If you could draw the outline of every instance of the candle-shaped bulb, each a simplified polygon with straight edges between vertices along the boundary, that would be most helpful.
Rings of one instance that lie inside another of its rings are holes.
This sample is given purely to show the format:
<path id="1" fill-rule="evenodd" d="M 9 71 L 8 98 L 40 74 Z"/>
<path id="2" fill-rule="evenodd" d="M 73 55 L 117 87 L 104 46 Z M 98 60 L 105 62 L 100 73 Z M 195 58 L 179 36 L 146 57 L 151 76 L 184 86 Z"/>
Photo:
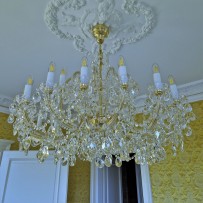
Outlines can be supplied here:
<path id="1" fill-rule="evenodd" d="M 159 66 L 156 64 L 154 64 L 153 67 L 153 72 L 155 73 L 159 73 Z"/>
<path id="2" fill-rule="evenodd" d="M 55 72 L 54 74 L 55 68 L 55 67 L 53 63 L 51 63 L 49 67 L 48 75 L 47 76 L 46 87 L 51 88 L 53 88 L 54 84 L 54 78 Z"/>
<path id="3" fill-rule="evenodd" d="M 59 85 L 63 85 L 65 83 L 66 79 L 66 71 L 63 69 L 62 68 L 60 75 L 59 81 Z"/>
<path id="4" fill-rule="evenodd" d="M 84 57 L 82 60 L 82 67 L 87 67 L 87 59 Z"/>
<path id="5" fill-rule="evenodd" d="M 124 58 L 121 56 L 119 59 L 119 66 L 118 73 L 120 77 L 121 83 L 123 84 L 127 84 L 128 82 L 128 78 L 125 64 L 124 63 Z"/>
<path id="6" fill-rule="evenodd" d="M 161 76 L 159 70 L 159 66 L 156 64 L 154 64 L 153 67 L 153 74 L 154 84 L 157 90 L 161 90 L 162 89 L 163 85 L 161 81 Z"/>
<path id="7" fill-rule="evenodd" d="M 122 66 L 124 66 L 124 58 L 121 56 L 120 55 L 119 62 L 119 67 Z"/>
<path id="8" fill-rule="evenodd" d="M 24 94 L 23 94 L 25 99 L 28 100 L 30 99 L 32 90 L 33 81 L 32 77 L 29 77 L 27 80 L 27 84 L 25 86 L 24 90 Z"/>
<path id="9" fill-rule="evenodd" d="M 63 75 L 67 74 L 66 73 L 65 69 L 62 69 L 60 74 Z"/>
<path id="10" fill-rule="evenodd" d="M 27 84 L 29 85 L 33 85 L 33 81 L 32 77 L 29 77 L 27 80 Z"/>
<path id="11" fill-rule="evenodd" d="M 178 99 L 179 97 L 178 89 L 177 88 L 177 84 L 176 86 L 174 78 L 171 74 L 168 78 L 169 84 L 170 84 L 170 88 L 172 96 L 174 99 Z"/>
<path id="12" fill-rule="evenodd" d="M 89 71 L 87 65 L 87 60 L 88 59 L 84 58 L 82 60 L 82 65 L 80 74 L 80 78 L 81 84 L 83 84 L 88 85 L 89 81 Z"/>
<path id="13" fill-rule="evenodd" d="M 168 80 L 170 85 L 176 84 L 175 83 L 175 81 L 173 76 L 171 75 L 169 75 Z"/>
<path id="14" fill-rule="evenodd" d="M 49 72 L 54 72 L 55 71 L 55 67 L 53 63 L 51 63 L 49 68 Z"/>

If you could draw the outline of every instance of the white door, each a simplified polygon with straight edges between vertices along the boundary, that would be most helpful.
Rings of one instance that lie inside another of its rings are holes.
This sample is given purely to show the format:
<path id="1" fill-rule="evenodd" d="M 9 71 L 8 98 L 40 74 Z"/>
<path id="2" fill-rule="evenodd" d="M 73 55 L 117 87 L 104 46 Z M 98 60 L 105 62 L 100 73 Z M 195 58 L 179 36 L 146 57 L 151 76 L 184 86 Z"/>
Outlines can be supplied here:
<path id="1" fill-rule="evenodd" d="M 101 169 L 96 167 L 95 163 L 91 163 L 91 178 L 90 203 L 122 203 L 123 201 L 122 190 L 122 169 L 115 166 L 109 167 L 111 168 L 105 167 Z M 153 203 L 151 187 L 149 170 L 148 165 L 140 165 L 139 174 L 137 169 L 137 173 L 136 171 L 137 181 L 138 181 L 139 178 L 139 182 L 137 182 L 138 198 L 139 203 Z M 140 195 L 141 192 L 141 197 Z"/>
<path id="2" fill-rule="evenodd" d="M 56 166 L 53 161 L 53 157 L 50 156 L 44 163 L 40 164 L 36 157 L 36 151 L 29 152 L 26 157 L 23 152 L 11 151 L 4 151 L 0 167 L 0 202 L 3 203 L 67 203 L 68 177 L 68 166 L 62 166 L 59 162 Z"/>
<path id="3" fill-rule="evenodd" d="M 92 163 L 91 164 L 91 183 L 90 188 L 91 186 L 90 197 L 90 203 L 121 203 L 123 202 L 122 191 L 122 179 L 121 168 L 119 168 L 115 166 L 108 167 L 104 167 L 101 169 L 96 167 L 94 162 Z"/>

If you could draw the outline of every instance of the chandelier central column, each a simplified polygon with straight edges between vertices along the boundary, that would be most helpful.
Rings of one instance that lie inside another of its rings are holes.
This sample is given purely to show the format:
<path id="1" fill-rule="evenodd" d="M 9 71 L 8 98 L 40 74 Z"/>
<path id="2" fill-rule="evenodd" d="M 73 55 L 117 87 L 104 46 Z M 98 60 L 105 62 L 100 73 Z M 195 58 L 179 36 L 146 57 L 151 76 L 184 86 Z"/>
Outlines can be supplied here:
<path id="1" fill-rule="evenodd" d="M 99 46 L 99 65 L 98 63 L 99 69 L 99 101 L 100 113 L 99 111 L 100 116 L 103 116 L 103 107 L 102 109 L 103 101 L 103 83 L 102 76 L 103 58 L 103 54 L 102 45 L 106 37 L 107 38 L 109 34 L 109 27 L 104 24 L 96 24 L 96 25 L 92 27 L 92 34 L 96 40 Z"/>

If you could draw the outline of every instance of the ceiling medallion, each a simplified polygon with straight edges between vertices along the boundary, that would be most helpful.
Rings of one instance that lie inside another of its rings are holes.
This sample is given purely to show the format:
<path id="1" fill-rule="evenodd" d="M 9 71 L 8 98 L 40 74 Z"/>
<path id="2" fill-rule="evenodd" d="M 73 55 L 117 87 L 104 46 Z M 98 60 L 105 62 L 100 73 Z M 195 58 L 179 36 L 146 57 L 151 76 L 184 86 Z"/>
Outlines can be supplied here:
<path id="1" fill-rule="evenodd" d="M 184 139 L 185 135 L 189 137 L 192 133 L 189 123 L 196 118 L 186 97 L 179 94 L 173 77 L 169 75 L 169 85 L 162 83 L 158 65 L 153 65 L 153 71 L 154 85 L 149 86 L 149 91 L 142 114 L 141 115 L 136 105 L 136 100 L 139 90 L 137 83 L 128 75 L 123 57 L 120 57 L 118 69 L 111 67 L 106 67 L 107 71 L 104 74 L 103 63 L 103 46 L 105 39 L 111 34 L 111 26 L 99 23 L 90 28 L 93 37 L 98 44 L 98 60 L 93 63 L 91 68 L 88 67 L 86 58 L 82 60 L 81 72 L 77 72 L 70 78 L 66 80 L 65 70 L 62 70 L 60 76 L 58 84 L 54 82 L 55 68 L 53 64 L 50 65 L 46 83 L 42 83 L 32 96 L 32 91 L 33 79 L 29 78 L 25 87 L 23 95 L 17 95 L 10 107 L 10 113 L 8 122 L 13 124 L 13 134 L 18 136 L 18 140 L 20 144 L 20 149 L 27 153 L 30 147 L 39 147 L 37 157 L 41 163 L 49 156 L 50 150 L 52 150 L 55 162 L 59 161 L 64 165 L 68 164 L 73 167 L 77 157 L 86 161 L 95 162 L 96 166 L 101 168 L 104 166 L 110 167 L 113 163 L 118 167 L 122 166 L 122 161 L 127 161 L 134 159 L 137 164 L 150 164 L 158 162 L 166 158 L 165 146 L 171 147 L 174 155 L 179 148 L 183 151 Z"/>
<path id="2" fill-rule="evenodd" d="M 139 2 L 138 0 L 97 0 L 93 1 L 87 0 L 53 0 L 47 4 L 44 17 L 46 24 L 51 31 L 60 38 L 65 39 L 72 40 L 76 49 L 86 55 L 94 55 L 97 44 L 94 39 L 90 31 L 91 26 L 98 23 L 103 24 L 107 24 L 111 29 L 111 31 L 108 38 L 105 42 L 103 47 L 105 54 L 109 55 L 116 53 L 120 49 L 122 45 L 134 43 L 138 41 L 144 37 L 150 32 L 154 25 L 154 15 L 152 9 L 144 4 Z"/>

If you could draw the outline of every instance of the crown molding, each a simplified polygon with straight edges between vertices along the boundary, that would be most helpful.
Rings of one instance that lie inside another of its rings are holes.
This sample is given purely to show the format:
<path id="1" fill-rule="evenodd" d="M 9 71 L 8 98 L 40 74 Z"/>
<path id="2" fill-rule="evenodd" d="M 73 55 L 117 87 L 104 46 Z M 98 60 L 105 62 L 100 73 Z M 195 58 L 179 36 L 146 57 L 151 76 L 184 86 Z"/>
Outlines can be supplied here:
<path id="1" fill-rule="evenodd" d="M 187 96 L 188 100 L 190 103 L 203 100 L 203 79 L 201 80 L 195 81 L 193 82 L 178 86 L 179 93 L 183 95 Z M 13 99 L 11 97 L 3 96 L 5 95 L 0 95 L 0 112 L 3 113 L 9 114 L 9 107 L 12 102 Z M 136 105 L 138 109 L 142 109 L 143 105 L 144 107 L 145 98 L 146 100 L 146 95 L 140 95 L 136 100 Z"/>
<path id="2" fill-rule="evenodd" d="M 13 100 L 11 97 L 8 97 L 4 95 L 0 95 L 0 112 L 3 113 L 9 114 L 9 107 Z"/>

